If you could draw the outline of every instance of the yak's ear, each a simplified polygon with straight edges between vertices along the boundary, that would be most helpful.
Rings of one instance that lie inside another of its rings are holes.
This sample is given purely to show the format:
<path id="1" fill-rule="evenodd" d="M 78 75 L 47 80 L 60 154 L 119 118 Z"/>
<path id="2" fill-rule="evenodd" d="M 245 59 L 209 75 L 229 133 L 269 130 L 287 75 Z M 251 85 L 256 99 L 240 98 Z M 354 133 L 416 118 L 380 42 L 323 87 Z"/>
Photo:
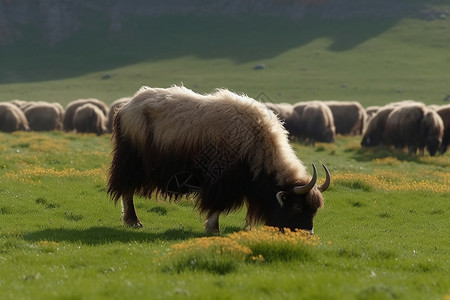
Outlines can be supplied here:
<path id="1" fill-rule="evenodd" d="M 284 205 L 284 201 L 286 201 L 286 196 L 285 192 L 281 191 L 276 194 L 276 196 L 277 200 L 281 207 L 285 206 Z"/>

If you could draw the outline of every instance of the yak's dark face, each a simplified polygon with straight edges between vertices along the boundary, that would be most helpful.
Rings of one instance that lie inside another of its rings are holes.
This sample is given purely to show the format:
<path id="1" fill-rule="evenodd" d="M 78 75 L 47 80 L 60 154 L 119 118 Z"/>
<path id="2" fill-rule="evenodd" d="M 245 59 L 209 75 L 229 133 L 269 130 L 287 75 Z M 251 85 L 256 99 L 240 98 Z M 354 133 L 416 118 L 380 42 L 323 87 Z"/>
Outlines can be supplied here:
<path id="1" fill-rule="evenodd" d="M 279 205 L 272 212 L 271 216 L 267 220 L 265 225 L 283 228 L 288 228 L 292 230 L 299 229 L 310 231 L 313 234 L 313 219 L 316 214 L 318 209 L 323 204 L 322 195 L 318 188 L 316 186 L 306 194 L 298 195 L 291 191 L 289 192 L 280 192 L 276 195 Z"/>
<path id="2" fill-rule="evenodd" d="M 317 173 L 315 165 L 313 164 L 314 175 L 308 184 L 300 186 L 296 186 L 278 191 L 274 197 L 278 205 L 275 206 L 266 219 L 265 225 L 283 228 L 288 228 L 292 230 L 300 229 L 309 231 L 313 234 L 313 219 L 316 214 L 318 209 L 323 205 L 323 198 L 322 193 L 330 186 L 330 175 L 328 169 L 323 165 L 326 172 L 326 179 L 324 184 L 316 187 Z"/>
<path id="3" fill-rule="evenodd" d="M 361 146 L 366 147 L 370 147 L 377 146 L 381 143 L 381 139 L 378 135 L 374 134 L 368 134 L 364 136 L 361 142 Z"/>
<path id="4" fill-rule="evenodd" d="M 335 141 L 335 134 L 333 130 L 328 128 L 323 132 L 322 141 L 325 142 L 330 143 Z"/>
<path id="5" fill-rule="evenodd" d="M 426 142 L 427 146 L 427 148 L 431 156 L 434 156 L 438 150 L 441 144 L 441 140 L 440 140 L 437 138 L 435 138 L 429 137 Z"/>

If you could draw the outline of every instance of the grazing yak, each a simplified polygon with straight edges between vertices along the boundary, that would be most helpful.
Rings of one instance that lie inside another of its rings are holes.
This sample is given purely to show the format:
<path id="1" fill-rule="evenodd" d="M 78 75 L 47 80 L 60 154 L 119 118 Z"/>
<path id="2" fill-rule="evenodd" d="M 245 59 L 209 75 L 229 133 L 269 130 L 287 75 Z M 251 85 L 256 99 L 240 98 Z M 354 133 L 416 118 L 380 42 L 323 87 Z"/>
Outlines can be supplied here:
<path id="1" fill-rule="evenodd" d="M 387 105 L 380 108 L 372 117 L 368 123 L 361 142 L 361 146 L 366 147 L 373 147 L 378 146 L 383 144 L 383 137 L 385 130 L 386 122 L 390 113 L 395 109 L 395 105 Z"/>
<path id="2" fill-rule="evenodd" d="M 295 124 L 294 135 L 299 141 L 307 140 L 314 146 L 316 141 L 319 142 L 331 143 L 335 141 L 335 135 L 336 135 L 333 115 L 330 108 L 321 101 L 312 101 L 308 102 L 300 102 L 294 105 L 294 114 L 292 118 L 292 123 Z"/>
<path id="3" fill-rule="evenodd" d="M 112 131 L 112 127 L 113 121 L 115 114 L 119 108 L 128 102 L 133 98 L 131 97 L 122 97 L 124 98 L 115 99 L 117 100 L 113 101 L 109 107 L 109 111 L 107 119 L 107 128 L 110 133 Z"/>
<path id="4" fill-rule="evenodd" d="M 450 144 L 450 104 L 439 107 L 436 111 L 441 118 L 443 122 L 444 128 L 444 133 L 442 141 L 442 143 L 440 151 L 441 153 L 445 153 L 449 144 Z"/>
<path id="5" fill-rule="evenodd" d="M 29 123 L 30 130 L 37 131 L 41 131 L 62 130 L 62 123 L 63 113 L 61 112 L 62 106 L 58 103 L 36 102 L 32 102 L 23 109 L 25 115 Z"/>
<path id="6" fill-rule="evenodd" d="M 330 176 L 327 168 L 324 185 L 316 185 L 317 176 L 316 167 L 311 179 L 304 165 L 296 156 L 288 141 L 287 133 L 275 115 L 261 103 L 251 98 L 221 89 L 211 94 L 200 95 L 184 87 L 174 86 L 167 89 L 144 87 L 137 92 L 131 101 L 124 105 L 117 113 L 114 120 L 112 140 L 113 144 L 112 160 L 108 180 L 108 193 L 115 202 L 122 198 L 123 220 L 126 225 L 138 227 L 142 225 L 136 214 L 133 199 L 134 194 L 149 197 L 154 193 L 170 199 L 185 194 L 192 194 L 197 197 L 197 209 L 207 217 L 205 228 L 207 232 L 219 233 L 219 215 L 235 210 L 247 204 L 247 223 L 252 224 L 262 222 L 267 225 L 282 228 L 313 230 L 313 218 L 323 203 L 322 193 L 330 185 Z"/>
<path id="7" fill-rule="evenodd" d="M 420 133 L 420 137 L 418 149 L 423 156 L 425 147 L 431 156 L 435 155 L 437 151 L 441 149 L 442 142 L 444 134 L 444 124 L 442 119 L 438 113 L 432 109 L 426 107 L 421 123 Z"/>
<path id="8" fill-rule="evenodd" d="M 364 147 L 381 145 L 392 146 L 398 149 L 408 148 L 410 154 L 416 154 L 417 150 L 423 153 L 426 147 L 432 157 L 435 155 L 441 144 L 444 130 L 444 126 L 442 121 L 438 114 L 433 110 L 426 107 L 423 103 L 408 100 L 406 101 L 392 103 L 380 108 L 369 122 L 361 143 Z"/>
<path id="9" fill-rule="evenodd" d="M 444 126 L 441 117 L 433 110 L 426 107 L 423 103 L 415 102 L 405 102 L 400 105 L 396 106 L 389 115 L 386 121 L 385 131 L 383 137 L 384 144 L 389 146 L 392 145 L 397 149 L 408 148 L 410 154 L 416 154 L 418 149 L 422 155 L 426 147 L 431 156 L 435 155 L 441 145 L 444 130 Z"/>
<path id="10" fill-rule="evenodd" d="M 385 145 L 391 146 L 391 145 L 398 149 L 401 149 L 407 147 L 410 154 L 415 154 L 420 145 L 421 135 L 420 133 L 422 120 L 426 109 L 424 104 L 420 103 L 406 103 L 408 104 L 399 105 L 394 108 L 388 116 L 383 135 L 383 141 Z"/>
<path id="11" fill-rule="evenodd" d="M 365 110 L 358 101 L 325 101 L 324 103 L 329 107 L 331 111 L 333 116 L 336 134 L 349 135 L 362 135 L 365 128 L 366 123 L 367 119 L 367 115 Z"/>
<path id="12" fill-rule="evenodd" d="M 73 118 L 73 122 L 74 128 L 77 132 L 82 133 L 96 133 L 97 135 L 101 135 L 107 131 L 106 124 L 106 118 L 102 111 L 95 104 L 87 103 L 81 106 L 80 106 L 75 110 Z"/>
<path id="13" fill-rule="evenodd" d="M 85 104 L 89 103 L 94 105 L 98 107 L 102 112 L 106 119 L 107 115 L 108 117 L 108 112 L 109 108 L 103 101 L 93 98 L 89 98 L 87 99 L 83 99 L 75 100 L 69 103 L 66 107 L 66 109 L 63 122 L 63 127 L 65 131 L 70 131 L 75 129 L 74 126 L 74 118 L 75 110 L 79 107 Z"/>
<path id="14" fill-rule="evenodd" d="M 5 132 L 11 132 L 19 130 L 29 130 L 29 125 L 26 117 L 20 108 L 15 105 L 11 103 L 5 102 L 0 102 L 0 131 Z"/>

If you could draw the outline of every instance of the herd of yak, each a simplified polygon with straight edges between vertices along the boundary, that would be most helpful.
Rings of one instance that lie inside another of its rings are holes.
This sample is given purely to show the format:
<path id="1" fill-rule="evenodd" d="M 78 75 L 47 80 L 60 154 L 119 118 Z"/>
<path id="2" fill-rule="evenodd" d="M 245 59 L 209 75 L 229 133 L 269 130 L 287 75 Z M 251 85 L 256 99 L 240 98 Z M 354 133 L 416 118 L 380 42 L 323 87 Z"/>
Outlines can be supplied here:
<path id="1" fill-rule="evenodd" d="M 294 105 L 283 103 L 279 104 L 267 103 L 268 107 L 274 111 L 284 122 L 285 127 L 293 139 L 308 141 L 314 145 L 314 141 L 329 143 L 334 141 L 336 134 L 347 135 L 362 135 L 361 146 L 366 147 L 372 147 L 382 145 L 399 149 L 407 148 L 410 154 L 423 153 L 426 148 L 432 157 L 438 152 L 444 153 L 450 143 L 450 104 L 439 106 L 435 105 L 427 106 L 420 102 L 407 100 L 388 104 L 384 106 L 374 106 L 363 108 L 357 101 L 318 101 L 300 102 Z"/>
<path id="2" fill-rule="evenodd" d="M 398 149 L 407 148 L 410 154 L 423 153 L 426 148 L 432 157 L 438 152 L 444 153 L 450 143 L 450 104 L 438 106 L 427 106 L 420 102 L 407 100 L 393 103 L 383 106 L 373 106 L 365 108 L 357 101 L 314 101 L 300 102 L 294 105 L 286 103 L 266 103 L 267 107 L 275 113 L 283 123 L 291 138 L 312 144 L 316 142 L 333 143 L 337 134 L 344 135 L 362 135 L 362 147 L 369 147 L 382 145 L 394 147 Z M 72 101 L 64 108 L 60 103 L 38 102 L 15 100 L 7 102 L 0 102 L 0 132 L 11 132 L 19 130 L 44 131 L 59 130 L 101 134 L 111 132 L 114 114 L 121 106 L 130 101 L 133 97 L 124 97 L 116 100 L 109 105 L 97 99 L 91 98 Z"/>

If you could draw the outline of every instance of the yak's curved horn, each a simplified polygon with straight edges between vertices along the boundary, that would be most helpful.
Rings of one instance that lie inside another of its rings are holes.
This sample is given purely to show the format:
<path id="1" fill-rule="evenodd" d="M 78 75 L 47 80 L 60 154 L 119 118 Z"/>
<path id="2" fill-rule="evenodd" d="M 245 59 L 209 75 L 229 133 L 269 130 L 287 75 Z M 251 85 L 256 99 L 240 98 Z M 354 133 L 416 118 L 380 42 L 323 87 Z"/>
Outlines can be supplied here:
<path id="1" fill-rule="evenodd" d="M 331 180 L 329 171 L 328 171 L 327 167 L 323 164 L 322 165 L 325 170 L 326 174 L 326 179 L 323 185 L 319 186 L 318 185 L 318 189 L 322 192 L 326 191 L 330 185 Z"/>
<path id="2" fill-rule="evenodd" d="M 315 186 L 317 179 L 317 172 L 316 168 L 314 164 L 312 164 L 314 172 L 311 181 L 307 184 L 303 186 L 297 186 L 293 188 L 294 193 L 299 195 L 304 194 L 308 192 Z"/>

